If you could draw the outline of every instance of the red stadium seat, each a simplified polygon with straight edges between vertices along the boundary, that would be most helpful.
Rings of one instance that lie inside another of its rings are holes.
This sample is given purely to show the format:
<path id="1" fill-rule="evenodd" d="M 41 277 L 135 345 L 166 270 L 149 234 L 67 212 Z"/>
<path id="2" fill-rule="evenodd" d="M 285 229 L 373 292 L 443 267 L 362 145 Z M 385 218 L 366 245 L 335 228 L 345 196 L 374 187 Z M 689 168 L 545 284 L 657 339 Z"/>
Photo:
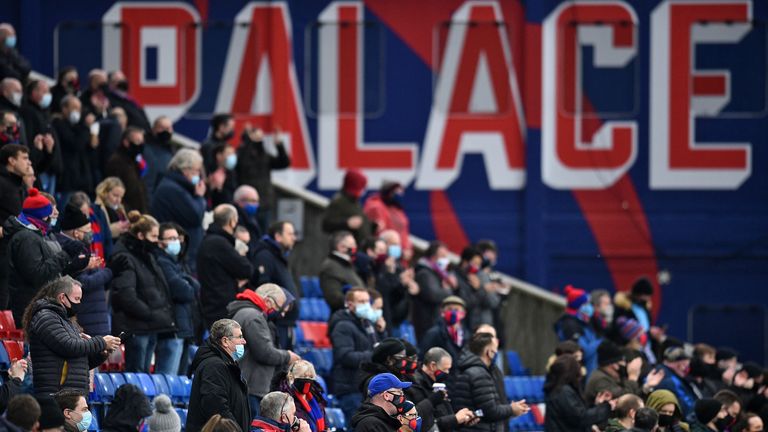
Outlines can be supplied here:
<path id="1" fill-rule="evenodd" d="M 24 332 L 16 327 L 14 319 L 11 310 L 0 311 L 0 338 L 4 339 L 8 339 L 20 341 L 24 341 Z"/>
<path id="2" fill-rule="evenodd" d="M 2 343 L 6 350 L 11 361 L 15 361 L 24 358 L 24 346 L 23 342 L 19 341 L 11 340 L 3 340 Z"/>
<path id="3" fill-rule="evenodd" d="M 305 340 L 311 343 L 316 348 L 330 348 L 331 344 L 328 335 L 328 326 L 326 322 L 299 321 L 298 324 L 303 334 Z"/>

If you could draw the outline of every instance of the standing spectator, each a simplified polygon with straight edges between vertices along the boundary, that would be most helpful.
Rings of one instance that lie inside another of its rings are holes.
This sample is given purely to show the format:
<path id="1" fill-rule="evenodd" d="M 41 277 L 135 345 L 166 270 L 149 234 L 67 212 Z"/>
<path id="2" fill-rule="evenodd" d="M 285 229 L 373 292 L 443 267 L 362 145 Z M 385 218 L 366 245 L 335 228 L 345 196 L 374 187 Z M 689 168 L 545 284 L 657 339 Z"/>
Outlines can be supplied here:
<path id="1" fill-rule="evenodd" d="M 3 231 L 5 223 L 22 212 L 26 190 L 23 184 L 23 177 L 33 171 L 27 148 L 17 144 L 7 144 L 0 148 L 0 309 L 6 309 L 8 304 L 9 296 L 8 288 L 9 266 L 10 257 L 8 251 L 11 234 Z"/>
<path id="2" fill-rule="evenodd" d="M 584 394 L 587 401 L 593 401 L 599 393 L 609 392 L 615 399 L 625 394 L 633 394 L 641 397 L 645 394 L 650 393 L 651 389 L 655 388 L 664 377 L 664 372 L 659 370 L 651 371 L 647 378 L 646 383 L 641 385 L 640 380 L 642 357 L 637 357 L 628 362 L 620 348 L 610 341 L 605 340 L 598 347 L 598 369 L 595 369 L 589 377 Z"/>
<path id="3" fill-rule="evenodd" d="M 696 402 L 694 407 L 695 417 L 690 426 L 690 432 L 721 432 L 725 431 L 731 420 L 724 405 L 721 402 L 714 399 L 701 399 Z"/>
<path id="4" fill-rule="evenodd" d="M 127 114 L 129 126 L 139 128 L 148 134 L 151 130 L 150 123 L 144 110 L 141 106 L 129 93 L 129 83 L 126 77 L 122 71 L 119 70 L 108 73 L 108 79 L 109 91 L 107 95 L 112 106 L 123 108 Z"/>
<path id="5" fill-rule="evenodd" d="M 16 48 L 17 42 L 17 36 L 14 27 L 9 23 L 0 23 L 0 79 L 8 77 L 15 78 L 22 82 L 26 82 L 31 70 L 29 62 L 22 56 L 21 56 Z"/>
<path id="6" fill-rule="evenodd" d="M 62 156 L 63 170 L 57 181 L 57 189 L 62 195 L 62 201 L 66 202 L 70 193 L 77 191 L 92 191 L 94 187 L 94 175 L 93 168 L 97 163 L 94 151 L 99 146 L 98 132 L 91 128 L 95 120 L 93 113 L 81 117 L 81 101 L 73 95 L 67 95 L 61 101 L 61 117 L 55 118 L 52 124 L 58 138 Z"/>
<path id="7" fill-rule="evenodd" d="M 56 83 L 51 89 L 52 97 L 52 101 L 51 105 L 53 113 L 61 113 L 62 101 L 66 95 L 70 95 L 78 98 L 80 93 L 78 71 L 74 66 L 65 66 L 59 71 Z"/>
<path id="8" fill-rule="evenodd" d="M 395 375 L 388 373 L 382 373 L 370 380 L 367 390 L 368 399 L 362 404 L 351 419 L 351 424 L 356 432 L 396 432 L 401 426 L 401 422 L 397 419 L 398 415 L 405 414 L 406 399 L 403 390 L 411 387 L 411 382 L 401 382 Z"/>
<path id="9" fill-rule="evenodd" d="M 78 323 L 86 334 L 93 336 L 97 335 L 102 336 L 110 334 L 110 319 L 107 304 L 106 291 L 108 283 L 112 280 L 112 270 L 103 267 L 104 262 L 100 257 L 90 255 L 90 244 L 92 237 L 91 225 L 89 220 L 77 206 L 71 201 L 65 209 L 62 215 L 60 224 L 61 232 L 56 234 L 56 238 L 64 251 L 68 253 L 72 262 L 80 262 L 81 271 L 70 275 L 78 280 L 82 285 L 83 297 L 78 315 Z"/>
<path id="10" fill-rule="evenodd" d="M 433 326 L 438 318 L 442 301 L 458 289 L 458 284 L 455 276 L 448 273 L 447 269 L 450 262 L 447 247 L 443 243 L 435 241 L 430 244 L 425 253 L 416 266 L 416 274 L 415 279 L 419 286 L 419 294 L 414 297 L 413 308 L 420 312 L 412 317 L 417 340 L 421 339 L 429 328 Z"/>
<path id="11" fill-rule="evenodd" d="M 124 189 L 124 196 L 123 201 L 127 210 L 136 210 L 145 214 L 147 210 L 147 199 L 145 186 L 141 179 L 146 173 L 146 163 L 142 156 L 144 145 L 144 131 L 135 127 L 129 126 L 123 133 L 120 146 L 109 159 L 104 171 L 105 176 L 112 176 L 117 177 L 122 181 Z"/>
<path id="12" fill-rule="evenodd" d="M 607 290 L 598 289 L 592 291 L 590 294 L 590 303 L 592 304 L 594 311 L 591 321 L 592 326 L 600 337 L 604 337 L 612 330 L 613 318 L 615 311 L 610 294 Z"/>
<path id="13" fill-rule="evenodd" d="M 253 271 L 250 263 L 247 258 L 236 251 L 234 233 L 238 223 L 237 212 L 233 205 L 223 204 L 214 209 L 213 220 L 201 245 L 197 260 L 199 271 L 198 275 L 201 286 L 201 300 L 203 316 L 206 326 L 220 319 L 228 316 L 226 308 L 229 303 L 234 300 L 236 295 L 251 276 Z"/>
<path id="14" fill-rule="evenodd" d="M 187 432 L 198 432 L 212 416 L 217 414 L 234 421 L 244 431 L 249 430 L 251 416 L 248 400 L 248 388 L 237 362 L 244 355 L 246 342 L 239 324 L 235 321 L 228 319 L 222 319 L 213 323 L 210 329 L 210 337 L 197 352 L 192 364 L 193 378 L 186 428 Z"/>
<path id="15" fill-rule="evenodd" d="M 276 375 L 272 386 L 277 380 L 277 388 L 272 389 L 292 395 L 296 408 L 296 416 L 308 423 L 311 432 L 324 432 L 328 424 L 325 410 L 327 403 L 323 395 L 323 389 L 317 381 L 317 375 L 313 365 L 309 361 L 301 359 L 292 364 L 287 372 Z"/>
<path id="16" fill-rule="evenodd" d="M 61 150 L 52 132 L 51 123 L 50 106 L 52 98 L 47 82 L 43 80 L 32 80 L 27 85 L 25 91 L 25 98 L 20 111 L 23 119 L 26 142 L 30 149 L 30 155 L 36 173 L 44 191 L 55 194 L 56 190 L 56 177 L 62 169 Z"/>
<path id="17" fill-rule="evenodd" d="M 349 290 L 345 296 L 346 309 L 340 309 L 331 316 L 328 327 L 333 350 L 333 366 L 332 373 L 333 387 L 339 406 L 349 419 L 363 400 L 362 395 L 359 391 L 361 378 L 358 374 L 358 370 L 361 363 L 371 361 L 373 348 L 379 341 L 379 337 L 368 317 L 372 308 L 368 291 L 360 288 L 354 288 Z"/>
<path id="18" fill-rule="evenodd" d="M 101 120 L 106 118 L 108 113 L 109 103 L 105 93 L 107 89 L 107 72 L 101 69 L 91 69 L 88 74 L 88 81 L 87 86 L 80 95 L 81 102 L 85 113 L 93 113 L 97 119 Z"/>
<path id="19" fill-rule="evenodd" d="M 362 244 L 362 242 L 373 234 L 372 230 L 371 223 L 365 215 L 359 201 L 365 190 L 367 179 L 363 173 L 357 170 L 351 169 L 345 175 L 342 190 L 334 196 L 327 208 L 323 217 L 322 224 L 323 231 L 327 233 L 333 233 L 342 230 L 346 230 L 352 232 L 358 244 Z"/>
<path id="20" fill-rule="evenodd" d="M 444 299 L 441 304 L 442 308 L 441 319 L 431 328 L 426 333 L 420 341 L 420 352 L 422 356 L 432 347 L 439 347 L 444 349 L 453 357 L 458 358 L 464 346 L 469 338 L 469 333 L 464 324 L 466 312 L 464 300 L 456 296 L 449 296 Z"/>
<path id="21" fill-rule="evenodd" d="M 197 264 L 197 254 L 203 238 L 202 220 L 206 207 L 206 203 L 204 198 L 206 187 L 201 178 L 203 160 L 199 153 L 190 149 L 181 149 L 173 157 L 168 165 L 168 171 L 162 179 L 156 189 L 151 204 L 152 214 L 161 222 L 174 222 L 180 225 L 189 235 L 189 251 L 188 262 L 194 274 Z"/>
<path id="22" fill-rule="evenodd" d="M 35 360 L 35 371 L 33 375 L 33 386 L 37 394 L 46 394 L 55 392 L 63 388 L 73 388 L 87 392 L 89 388 L 89 370 L 98 366 L 106 360 L 108 354 L 119 347 L 121 339 L 111 336 L 92 336 L 84 335 L 74 319 L 79 311 L 82 295 L 81 285 L 71 277 L 65 276 L 54 280 L 43 287 L 24 312 L 23 325 L 30 347 L 30 356 Z M 62 374 L 62 370 L 66 370 L 66 374 Z"/>
<path id="23" fill-rule="evenodd" d="M 589 374 L 598 366 L 597 349 L 601 342 L 601 340 L 590 323 L 594 313 L 594 309 L 589 301 L 589 297 L 584 290 L 568 285 L 564 291 L 567 303 L 564 315 L 559 318 L 555 325 L 555 331 L 560 341 L 572 340 L 579 343 L 582 349 L 584 356 L 583 362 Z"/>
<path id="24" fill-rule="evenodd" d="M 8 77 L 3 79 L 0 82 L 0 112 L 12 113 L 16 117 L 18 117 L 20 108 L 22 102 L 23 94 L 21 82 L 17 79 Z"/>
<path id="25" fill-rule="evenodd" d="M 357 245 L 354 236 L 348 231 L 340 231 L 333 234 L 331 241 L 331 251 L 329 255 L 322 263 L 319 278 L 324 297 L 332 312 L 343 309 L 345 291 L 354 287 L 365 287 L 363 282 L 356 273 L 352 260 L 357 250 Z"/>
<path id="26" fill-rule="evenodd" d="M 211 118 L 210 129 L 210 133 L 208 139 L 202 143 L 200 150 L 204 161 L 205 171 L 211 173 L 216 170 L 216 165 L 214 155 L 214 148 L 225 145 L 234 137 L 235 123 L 233 117 L 229 114 L 216 114 Z"/>
<path id="27" fill-rule="evenodd" d="M 626 430 L 632 430 L 635 425 L 635 417 L 639 410 L 645 406 L 642 399 L 636 395 L 630 393 L 619 396 L 617 400 L 613 418 L 609 419 L 604 432 L 620 432 Z"/>
<path id="28" fill-rule="evenodd" d="M 640 277 L 633 283 L 629 296 L 624 292 L 617 292 L 614 297 L 615 309 L 615 318 L 622 316 L 637 320 L 643 329 L 650 342 L 655 342 L 658 344 L 658 340 L 663 332 L 659 328 L 651 326 L 652 295 L 653 297 L 654 287 L 650 280 L 645 277 Z M 658 347 L 652 347 L 652 343 L 649 343 L 644 351 L 652 364 L 657 361 L 653 351 Z M 660 353 L 663 349 L 658 349 Z"/>
<path id="29" fill-rule="evenodd" d="M 242 137 L 242 142 L 237 151 L 238 162 L 236 170 L 238 181 L 242 184 L 251 186 L 260 192 L 262 199 L 261 208 L 258 215 L 260 226 L 265 227 L 272 223 L 272 213 L 275 203 L 275 197 L 271 177 L 271 172 L 288 168 L 292 163 L 286 150 L 279 129 L 274 138 L 276 156 L 266 151 L 264 144 L 262 131 L 258 128 L 254 130 L 247 124 Z"/>
<path id="30" fill-rule="evenodd" d="M 658 423 L 660 428 L 659 432 L 681 432 L 689 430 L 688 425 L 682 422 L 684 419 L 682 411 L 677 398 L 673 393 L 668 390 L 655 390 L 647 398 L 646 406 L 654 410 L 659 414 Z"/>
<path id="31" fill-rule="evenodd" d="M 259 286 L 265 283 L 275 283 L 287 291 L 296 298 L 298 294 L 289 268 L 287 259 L 295 244 L 296 236 L 293 224 L 286 221 L 279 221 L 270 226 L 266 235 L 257 243 L 250 256 L 254 271 L 251 281 L 254 286 Z M 298 307 L 295 303 L 282 317 L 278 317 L 276 322 L 279 346 L 285 349 L 292 349 L 293 329 L 298 318 Z"/>
<path id="32" fill-rule="evenodd" d="M 483 411 L 483 416 L 478 424 L 463 429 L 482 431 L 490 431 L 502 429 L 501 422 L 507 422 L 512 417 L 519 416 L 528 412 L 530 407 L 522 400 L 507 404 L 501 403 L 491 370 L 494 366 L 493 361 L 498 351 L 498 340 L 488 333 L 476 333 L 471 339 L 467 350 L 462 353 L 457 365 L 457 371 L 460 375 L 451 390 L 454 409 L 469 408 L 473 411 L 480 409 Z"/>
<path id="33" fill-rule="evenodd" d="M 263 403 L 264 407 L 261 414 L 255 418 L 251 424 L 252 430 L 267 432 L 283 432 L 287 431 L 304 432 L 310 432 L 310 428 L 305 420 L 296 415 L 297 408 L 292 397 L 287 393 L 276 391 L 265 395 Z"/>
<path id="34" fill-rule="evenodd" d="M 375 376 L 381 373 L 391 373 L 402 380 L 407 379 L 406 374 L 406 369 L 409 363 L 407 357 L 406 346 L 400 339 L 392 338 L 386 338 L 374 346 L 370 362 L 364 362 L 359 365 L 361 380 L 359 387 L 360 394 L 364 394 L 370 380 Z"/>
<path id="35" fill-rule="evenodd" d="M 366 200 L 363 208 L 366 216 L 375 226 L 376 230 L 375 234 L 380 236 L 385 230 L 393 230 L 399 234 L 402 244 L 402 252 L 403 258 L 406 262 L 410 260 L 413 254 L 413 249 L 410 240 L 409 218 L 403 209 L 403 201 L 405 190 L 403 186 L 397 182 L 383 182 L 379 192 L 371 196 Z"/>
<path id="36" fill-rule="evenodd" d="M 233 147 L 229 144 L 225 144 L 214 147 L 213 152 L 213 157 L 215 165 L 213 171 L 209 171 L 207 179 L 208 185 L 208 196 L 212 206 L 232 202 L 235 190 L 238 184 L 236 177 L 235 170 L 238 163 L 237 156 Z"/>
<path id="37" fill-rule="evenodd" d="M 121 180 L 117 177 L 107 177 L 98 184 L 96 188 L 96 197 L 95 204 L 104 216 L 103 223 L 107 224 L 101 228 L 104 233 L 108 230 L 110 234 L 105 234 L 104 241 L 105 258 L 110 257 L 114 241 L 129 229 L 130 224 L 128 220 L 127 213 L 122 203 L 125 192 L 125 187 Z M 109 242 L 107 245 L 107 238 L 109 238 Z"/>
<path id="38" fill-rule="evenodd" d="M 28 432 L 37 431 L 39 426 L 39 418 L 41 414 L 41 409 L 36 399 L 32 396 L 28 394 L 22 394 L 13 397 L 9 402 L 7 411 L 3 420 L 10 423 L 21 431 Z"/>
<path id="39" fill-rule="evenodd" d="M 506 393 L 506 387 L 504 381 L 505 373 L 498 367 L 498 355 L 489 368 L 492 377 L 496 388 L 497 397 L 500 404 L 509 404 L 510 402 Z M 490 334 L 494 343 L 500 346 L 500 342 L 498 337 L 496 328 L 488 324 L 482 324 L 473 331 L 475 335 L 483 333 Z M 508 423 L 502 423 L 497 432 L 504 432 L 508 431 Z"/>
<path id="40" fill-rule="evenodd" d="M 616 403 L 608 393 L 602 393 L 596 398 L 594 407 L 589 408 L 582 397 L 580 392 L 581 368 L 579 364 L 571 354 L 565 354 L 558 357 L 551 366 L 546 378 L 544 389 L 546 404 L 545 430 L 554 432 L 581 431 L 587 432 L 592 430 L 592 425 L 604 423 L 608 420 Z"/>
<path id="41" fill-rule="evenodd" d="M 664 378 L 655 389 L 665 389 L 674 393 L 680 404 L 684 417 L 690 415 L 693 411 L 695 403 L 698 398 L 694 392 L 690 384 L 686 379 L 690 365 L 690 357 L 682 346 L 670 346 L 664 352 L 664 361 L 660 369 L 664 371 Z"/>
<path id="42" fill-rule="evenodd" d="M 173 302 L 175 320 L 177 331 L 174 338 L 169 337 L 158 340 L 156 369 L 154 373 L 166 373 L 175 375 L 179 373 L 185 373 L 188 362 L 185 354 L 187 347 L 195 336 L 195 329 L 194 316 L 199 306 L 197 300 L 200 288 L 198 281 L 186 270 L 179 259 L 182 249 L 182 236 L 175 224 L 169 223 L 160 224 L 159 233 L 158 248 L 154 251 L 158 263 L 168 284 Z"/>
<path id="43" fill-rule="evenodd" d="M 152 415 L 148 420 L 149 432 L 181 432 L 181 423 L 180 418 L 175 410 L 169 397 L 164 394 L 160 394 L 154 398 L 153 403 L 154 409 Z"/>
<path id="44" fill-rule="evenodd" d="M 110 284 L 113 313 L 112 331 L 116 334 L 126 332 L 128 336 L 125 342 L 125 367 L 128 372 L 149 372 L 151 359 L 159 337 L 174 333 L 176 329 L 170 291 L 166 280 L 153 252 L 157 247 L 159 232 L 159 224 L 153 217 L 133 211 L 129 215 L 131 226 L 128 232 L 119 238 L 109 265 L 115 277 Z"/>
<path id="45" fill-rule="evenodd" d="M 50 201 L 40 194 L 38 190 L 33 188 L 29 190 L 28 196 L 24 201 L 22 212 L 17 217 L 9 218 L 4 227 L 4 235 L 10 238 L 8 252 L 10 259 L 9 285 L 10 291 L 10 305 L 13 312 L 15 322 L 21 322 L 23 313 L 32 299 L 42 286 L 58 277 L 65 269 L 69 261 L 68 255 L 61 251 L 55 251 L 47 244 L 46 237 L 50 230 L 50 224 L 53 213 L 53 206 Z"/>
<path id="46" fill-rule="evenodd" d="M 67 432 L 82 432 L 88 430 L 92 421 L 92 414 L 89 409 L 85 395 L 81 390 L 63 389 L 52 395 L 62 411 L 65 419 L 64 430 Z"/>
<path id="47" fill-rule="evenodd" d="M 419 287 L 414 278 L 414 272 L 412 268 L 405 269 L 401 264 L 402 252 L 400 235 L 395 230 L 385 230 L 380 235 L 380 239 L 384 241 L 387 247 L 387 257 L 377 271 L 375 284 L 376 290 L 381 293 L 383 300 L 383 316 L 393 333 L 397 331 L 402 323 L 408 318 L 411 306 L 411 296 L 419 295 Z"/>
<path id="48" fill-rule="evenodd" d="M 228 418 L 225 418 L 218 414 L 213 415 L 203 427 L 201 432 L 242 432 L 241 427 L 234 421 Z"/>
<path id="49" fill-rule="evenodd" d="M 268 321 L 273 321 L 283 314 L 285 309 L 290 305 L 282 288 L 277 285 L 269 283 L 259 286 L 255 291 L 247 289 L 236 295 L 236 300 L 229 304 L 228 309 L 229 314 L 241 327 L 248 347 L 240 363 L 245 378 L 248 384 L 249 402 L 252 416 L 259 415 L 260 400 L 269 392 L 271 380 L 276 370 L 284 368 L 289 364 L 297 361 L 300 357 L 291 351 L 282 350 L 277 348 Z"/>
<path id="50" fill-rule="evenodd" d="M 466 302 L 467 324 L 469 328 L 475 328 L 482 324 L 488 324 L 493 325 L 494 321 L 494 311 L 499 307 L 500 299 L 498 295 L 492 291 L 493 284 L 485 285 L 480 278 L 481 267 L 483 258 L 481 252 L 477 249 L 473 247 L 465 247 L 461 254 L 460 261 L 454 272 L 456 275 L 458 283 L 458 293 Z"/>
<path id="51" fill-rule="evenodd" d="M 116 390 L 114 398 L 111 403 L 108 411 L 101 425 L 101 430 L 105 432 L 132 432 L 138 430 L 143 421 L 153 413 L 147 396 L 143 393 L 142 389 L 132 384 L 123 384 Z"/>
<path id="52" fill-rule="evenodd" d="M 257 217 L 260 206 L 260 196 L 256 189 L 248 185 L 241 185 L 235 191 L 233 197 L 233 203 L 238 211 L 239 221 L 240 225 L 245 227 L 248 231 L 250 235 L 251 241 L 248 248 L 253 251 L 257 246 L 257 242 L 262 238 L 263 230 L 259 222 Z"/>
<path id="53" fill-rule="evenodd" d="M 165 174 L 168 166 L 172 159 L 174 154 L 174 150 L 172 146 L 173 124 L 169 118 L 163 115 L 156 118 L 152 128 L 151 133 L 146 136 L 146 141 L 143 155 L 147 165 L 147 172 L 143 179 L 147 192 L 148 196 L 153 197 L 155 189 L 158 184 Z"/>
<path id="54" fill-rule="evenodd" d="M 697 344 L 694 349 L 694 354 L 690 364 L 690 372 L 687 379 L 696 393 L 700 394 L 703 397 L 713 397 L 723 387 L 722 380 L 722 373 L 717 367 L 716 362 L 716 350 L 711 346 L 704 344 Z"/>

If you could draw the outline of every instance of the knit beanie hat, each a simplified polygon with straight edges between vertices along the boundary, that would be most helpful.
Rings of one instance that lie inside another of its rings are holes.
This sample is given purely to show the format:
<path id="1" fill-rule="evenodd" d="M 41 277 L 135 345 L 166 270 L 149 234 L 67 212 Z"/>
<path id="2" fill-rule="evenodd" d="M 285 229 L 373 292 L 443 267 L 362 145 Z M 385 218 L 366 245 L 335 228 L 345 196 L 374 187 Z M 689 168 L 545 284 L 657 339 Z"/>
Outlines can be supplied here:
<path id="1" fill-rule="evenodd" d="M 65 208 L 60 218 L 60 227 L 62 231 L 74 230 L 90 224 L 89 218 L 85 216 L 79 208 L 72 204 L 68 204 Z"/>
<path id="2" fill-rule="evenodd" d="M 406 350 L 406 348 L 400 339 L 393 338 L 386 338 L 377 345 L 374 348 L 371 361 L 374 363 L 384 364 L 388 357 L 395 355 Z"/>
<path id="3" fill-rule="evenodd" d="M 181 423 L 179 415 L 173 408 L 170 398 L 167 395 L 161 394 L 154 398 L 153 403 L 154 407 L 154 411 L 148 422 L 150 432 L 179 432 L 181 429 Z"/>
<path id="4" fill-rule="evenodd" d="M 706 424 L 712 421 L 718 414 L 722 406 L 721 402 L 715 399 L 707 398 L 696 401 L 694 409 L 696 415 L 696 419 L 703 424 Z"/>
<path id="5" fill-rule="evenodd" d="M 631 290 L 631 294 L 634 296 L 645 295 L 652 295 L 654 291 L 654 288 L 652 284 L 649 279 L 645 277 L 641 277 L 633 283 Z"/>
<path id="6" fill-rule="evenodd" d="M 344 177 L 342 190 L 348 194 L 355 197 L 360 197 L 365 189 L 367 182 L 367 178 L 360 170 L 352 169 L 347 171 Z"/>
<path id="7" fill-rule="evenodd" d="M 566 285 L 564 292 L 566 296 L 567 303 L 566 308 L 566 312 L 573 314 L 575 314 L 583 304 L 589 301 L 589 297 L 583 289 L 576 288 L 571 285 Z"/>
<path id="8" fill-rule="evenodd" d="M 628 342 L 638 337 L 645 332 L 644 330 L 637 320 L 630 318 L 623 317 L 619 317 L 616 322 L 617 327 L 618 325 L 619 332 L 624 341 Z"/>
<path id="9" fill-rule="evenodd" d="M 34 218 L 42 220 L 50 216 L 53 212 L 53 208 L 49 200 L 40 194 L 39 190 L 35 188 L 29 189 L 27 198 L 23 202 L 23 212 L 25 216 L 30 216 Z"/>
<path id="10" fill-rule="evenodd" d="M 597 349 L 598 361 L 600 367 L 619 362 L 624 359 L 624 355 L 620 348 L 614 343 L 605 339 L 603 342 L 601 342 Z"/>

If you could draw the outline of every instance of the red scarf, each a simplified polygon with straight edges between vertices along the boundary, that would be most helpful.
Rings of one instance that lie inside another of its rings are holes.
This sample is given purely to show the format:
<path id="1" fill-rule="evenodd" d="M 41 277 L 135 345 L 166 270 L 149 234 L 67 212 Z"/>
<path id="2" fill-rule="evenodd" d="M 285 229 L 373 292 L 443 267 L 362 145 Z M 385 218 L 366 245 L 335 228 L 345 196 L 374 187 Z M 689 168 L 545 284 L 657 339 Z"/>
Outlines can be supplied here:
<path id="1" fill-rule="evenodd" d="M 245 300 L 250 301 L 256 305 L 261 311 L 266 312 L 268 308 L 264 300 L 254 291 L 250 289 L 247 289 L 242 292 L 236 295 L 236 299 L 241 300 Z"/>
<path id="2" fill-rule="evenodd" d="M 316 402 L 311 392 L 306 395 L 306 399 L 302 397 L 301 398 L 302 394 L 294 389 L 293 388 L 294 399 L 300 401 L 304 409 L 310 416 L 315 422 L 316 430 L 319 432 L 325 431 L 325 419 L 322 413 L 322 408 L 319 403 Z M 314 401 L 311 407 L 310 405 L 310 401 Z"/>

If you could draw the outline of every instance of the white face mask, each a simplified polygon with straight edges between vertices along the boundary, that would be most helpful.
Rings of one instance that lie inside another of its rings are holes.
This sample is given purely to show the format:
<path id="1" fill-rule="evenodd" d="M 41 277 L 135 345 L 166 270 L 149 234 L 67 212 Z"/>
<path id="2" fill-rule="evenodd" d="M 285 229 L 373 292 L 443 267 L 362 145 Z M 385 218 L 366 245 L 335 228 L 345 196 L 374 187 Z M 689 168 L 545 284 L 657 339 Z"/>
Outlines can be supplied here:
<path id="1" fill-rule="evenodd" d="M 11 96 L 11 102 L 16 106 L 20 106 L 22 101 L 22 93 L 18 92 L 13 92 Z"/>
<path id="2" fill-rule="evenodd" d="M 81 115 L 80 111 L 71 111 L 69 114 L 69 120 L 72 125 L 79 123 L 81 116 Z"/>

